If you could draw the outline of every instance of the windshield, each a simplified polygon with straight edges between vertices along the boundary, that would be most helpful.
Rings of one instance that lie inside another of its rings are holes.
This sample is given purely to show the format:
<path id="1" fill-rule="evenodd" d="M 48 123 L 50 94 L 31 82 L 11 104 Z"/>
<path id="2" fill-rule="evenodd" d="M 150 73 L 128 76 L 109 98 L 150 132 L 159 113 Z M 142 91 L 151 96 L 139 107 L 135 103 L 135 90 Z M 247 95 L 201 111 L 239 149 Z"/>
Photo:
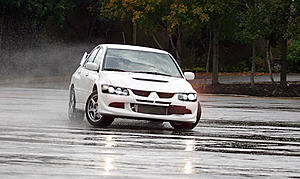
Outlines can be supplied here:
<path id="1" fill-rule="evenodd" d="M 149 52 L 133 50 L 121 49 L 108 49 L 104 61 L 103 70 L 110 71 L 122 71 L 126 72 L 145 73 L 161 75 L 177 77 L 182 77 L 180 72 L 172 58 L 168 54 Z"/>

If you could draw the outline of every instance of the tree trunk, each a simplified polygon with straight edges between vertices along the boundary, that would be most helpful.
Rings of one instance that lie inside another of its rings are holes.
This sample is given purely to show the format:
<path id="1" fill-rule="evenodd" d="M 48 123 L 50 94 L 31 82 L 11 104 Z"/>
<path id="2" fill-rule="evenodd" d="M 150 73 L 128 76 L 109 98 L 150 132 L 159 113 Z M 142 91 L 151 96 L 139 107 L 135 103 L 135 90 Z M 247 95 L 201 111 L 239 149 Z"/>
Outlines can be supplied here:
<path id="1" fill-rule="evenodd" d="M 282 31 L 281 49 L 281 65 L 280 82 L 281 86 L 286 87 L 287 85 L 287 39 L 285 36 L 287 32 L 289 19 L 290 17 L 291 5 L 292 1 L 285 1 L 284 8 L 284 12 L 282 18 L 283 18 Z"/>
<path id="2" fill-rule="evenodd" d="M 160 49 L 163 49 L 162 45 L 160 44 L 156 37 L 154 33 L 154 31 L 152 31 L 152 35 L 153 39 L 157 45 Z"/>
<path id="3" fill-rule="evenodd" d="M 218 71 L 219 55 L 219 34 L 218 30 L 215 30 L 213 36 L 213 64 L 212 79 L 212 83 L 213 87 L 217 86 L 218 84 Z"/>
<path id="4" fill-rule="evenodd" d="M 266 40 L 266 60 L 268 67 L 269 75 L 271 80 L 274 87 L 276 88 L 276 84 L 273 77 L 271 65 L 270 54 L 270 45 L 269 40 Z"/>
<path id="5" fill-rule="evenodd" d="M 93 42 L 92 41 L 93 38 L 92 38 L 94 30 L 97 20 L 96 18 L 91 15 L 90 14 L 89 21 L 89 25 L 87 31 L 87 38 L 89 42 Z"/>
<path id="6" fill-rule="evenodd" d="M 256 54 L 255 41 L 253 41 L 252 46 L 252 58 L 251 73 L 250 79 L 251 85 L 251 89 L 254 89 L 255 87 L 255 82 L 254 80 L 256 68 L 255 70 L 256 56 Z"/>
<path id="7" fill-rule="evenodd" d="M 179 64 L 181 64 L 181 61 L 179 52 L 177 47 L 176 47 L 171 34 L 168 35 L 169 37 L 172 48 L 175 50 L 176 56 L 176 58 Z"/>
<path id="8" fill-rule="evenodd" d="M 125 33 L 126 32 L 122 31 L 123 43 L 125 46 L 126 42 L 126 38 Z"/>
<path id="9" fill-rule="evenodd" d="M 132 41 L 133 45 L 135 45 L 137 44 L 137 24 L 133 24 L 133 43 Z"/>
<path id="10" fill-rule="evenodd" d="M 177 39 L 176 46 L 180 57 L 179 62 L 180 64 L 182 61 L 183 56 L 182 51 L 182 25 L 179 25 L 177 32 Z"/>
<path id="11" fill-rule="evenodd" d="M 211 43 L 212 39 L 212 35 L 210 31 L 209 34 L 209 45 L 207 54 L 206 69 L 206 75 L 204 81 L 205 79 L 205 83 L 207 81 L 209 73 L 209 64 L 211 51 L 212 41 Z"/>
<path id="12" fill-rule="evenodd" d="M 282 43 L 281 46 L 281 66 L 280 81 L 280 85 L 284 87 L 286 87 L 287 83 L 287 39 L 283 37 L 282 41 L 280 42 Z"/>

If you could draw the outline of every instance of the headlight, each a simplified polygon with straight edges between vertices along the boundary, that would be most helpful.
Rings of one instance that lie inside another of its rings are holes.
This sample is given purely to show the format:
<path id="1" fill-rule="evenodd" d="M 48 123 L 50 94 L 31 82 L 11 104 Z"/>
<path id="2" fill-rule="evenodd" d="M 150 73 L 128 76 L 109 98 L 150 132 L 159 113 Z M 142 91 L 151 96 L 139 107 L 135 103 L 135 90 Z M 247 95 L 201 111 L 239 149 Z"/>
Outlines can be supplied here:
<path id="1" fill-rule="evenodd" d="M 179 94 L 178 95 L 178 99 L 184 101 L 193 101 L 193 102 L 197 100 L 197 94 L 195 93 L 181 93 Z"/>
<path id="2" fill-rule="evenodd" d="M 102 85 L 102 91 L 103 93 L 114 94 L 128 96 L 129 94 L 129 93 L 128 89 L 119 87 L 116 87 L 108 85 Z"/>

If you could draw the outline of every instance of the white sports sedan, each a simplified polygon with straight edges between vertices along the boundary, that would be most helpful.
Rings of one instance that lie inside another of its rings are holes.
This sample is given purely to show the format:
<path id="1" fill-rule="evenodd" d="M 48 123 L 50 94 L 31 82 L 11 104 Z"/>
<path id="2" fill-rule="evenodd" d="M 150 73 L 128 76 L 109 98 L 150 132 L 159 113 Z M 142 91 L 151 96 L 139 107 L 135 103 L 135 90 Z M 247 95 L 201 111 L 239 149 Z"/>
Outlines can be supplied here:
<path id="1" fill-rule="evenodd" d="M 200 104 L 197 98 L 197 94 L 188 81 L 194 79 L 194 74 L 190 72 L 183 73 L 172 55 L 165 51 L 156 49 L 136 46 L 107 44 L 96 46 L 89 54 L 85 53 L 83 56 L 79 67 L 72 76 L 70 85 L 69 108 L 68 115 L 71 120 L 83 119 L 85 114 L 89 123 L 95 126 L 107 126 L 111 124 L 115 118 L 125 118 L 167 121 L 176 129 L 193 129 L 199 122 L 201 115 L 201 109 Z"/>

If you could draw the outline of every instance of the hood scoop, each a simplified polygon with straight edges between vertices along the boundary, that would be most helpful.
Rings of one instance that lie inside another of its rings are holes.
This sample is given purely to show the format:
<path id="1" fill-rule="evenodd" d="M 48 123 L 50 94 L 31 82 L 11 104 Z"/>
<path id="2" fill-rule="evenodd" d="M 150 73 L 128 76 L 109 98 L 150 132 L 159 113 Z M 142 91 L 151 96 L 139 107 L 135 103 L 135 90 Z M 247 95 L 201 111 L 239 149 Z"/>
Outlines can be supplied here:
<path id="1" fill-rule="evenodd" d="M 134 78 L 133 79 L 142 81 L 146 81 L 157 82 L 166 83 L 169 81 L 162 80 L 152 79 L 138 78 Z"/>

